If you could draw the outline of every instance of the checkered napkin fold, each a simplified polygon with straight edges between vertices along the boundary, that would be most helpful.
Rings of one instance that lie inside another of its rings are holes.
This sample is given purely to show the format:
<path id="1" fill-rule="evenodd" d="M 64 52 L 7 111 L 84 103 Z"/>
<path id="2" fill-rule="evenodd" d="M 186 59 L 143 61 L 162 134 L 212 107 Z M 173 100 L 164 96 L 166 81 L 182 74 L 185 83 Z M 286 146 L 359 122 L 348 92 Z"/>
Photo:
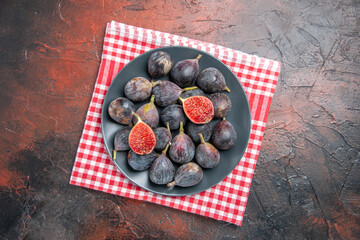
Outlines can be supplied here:
<path id="1" fill-rule="evenodd" d="M 91 101 L 89 106 L 83 131 L 77 151 L 76 157 L 70 180 L 70 184 L 76 185 L 134 199 L 143 200 L 193 213 L 236 224 L 241 226 L 252 179 L 264 133 L 268 112 L 275 89 L 280 70 L 280 62 L 266 59 L 217 45 L 166 33 L 119 23 L 113 21 L 107 24 L 100 67 Z M 149 50 L 166 46 L 186 46 L 202 50 L 214 56 L 228 66 L 237 77 L 244 88 L 250 104 L 252 121 L 250 139 L 246 150 L 240 162 L 230 174 L 222 181 L 213 187 L 207 190 L 194 195 L 178 197 L 170 197 L 156 194 L 142 189 L 131 182 L 117 170 L 105 148 L 101 132 L 101 109 L 107 90 L 117 73 L 129 62 L 137 56 Z"/>

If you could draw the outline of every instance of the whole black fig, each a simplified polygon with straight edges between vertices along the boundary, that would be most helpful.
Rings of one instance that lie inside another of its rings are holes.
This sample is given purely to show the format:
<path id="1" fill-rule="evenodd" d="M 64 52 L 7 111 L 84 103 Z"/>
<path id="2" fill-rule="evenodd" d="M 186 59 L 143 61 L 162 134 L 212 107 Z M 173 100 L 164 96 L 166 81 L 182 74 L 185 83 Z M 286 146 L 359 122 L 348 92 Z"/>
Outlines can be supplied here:
<path id="1" fill-rule="evenodd" d="M 168 122 L 166 122 L 166 128 L 162 127 L 157 127 L 159 128 L 154 129 L 154 133 L 156 138 L 156 142 L 155 151 L 163 151 L 168 143 L 171 141 L 172 137 Z"/>
<path id="2" fill-rule="evenodd" d="M 152 90 L 152 85 L 150 81 L 145 78 L 141 77 L 134 77 L 136 78 L 132 78 L 125 86 L 124 89 L 124 93 L 127 98 L 134 102 L 139 102 L 144 101 L 150 97 Z"/>
<path id="3" fill-rule="evenodd" d="M 155 160 L 152 164 L 149 170 L 149 175 L 150 179 L 153 183 L 161 185 L 169 183 L 174 179 L 175 171 L 175 169 L 172 162 L 166 157 L 166 153 L 169 146 L 169 144 L 168 144 L 159 157 L 155 159 Z"/>
<path id="4" fill-rule="evenodd" d="M 129 134 L 132 128 L 133 127 L 127 126 L 118 130 L 115 135 L 114 140 L 114 150 L 119 151 L 125 151 L 130 150 L 128 139 Z"/>
<path id="5" fill-rule="evenodd" d="M 215 94 L 211 94 L 209 97 L 213 104 L 214 108 L 214 118 L 220 118 L 220 119 L 226 116 L 227 116 L 231 109 L 232 105 L 230 98 L 225 94 L 223 93 L 213 93 Z"/>
<path id="6" fill-rule="evenodd" d="M 135 151 L 130 150 L 128 153 L 127 160 L 131 168 L 137 171 L 143 171 L 149 169 L 154 160 L 159 156 L 154 152 L 154 151 L 148 154 L 144 155 L 139 155 L 134 152 Z"/>
<path id="7" fill-rule="evenodd" d="M 174 181 L 167 184 L 168 187 L 173 187 L 176 185 L 182 187 L 188 187 L 193 186 L 197 184 L 202 180 L 203 176 L 203 172 L 201 168 L 198 164 L 191 162 L 190 162 L 180 166 L 176 172 L 175 179 Z"/>
<path id="8" fill-rule="evenodd" d="M 153 91 L 152 92 L 155 96 L 155 102 L 158 106 L 163 107 L 165 107 L 174 103 L 177 101 L 182 92 L 193 89 L 195 89 L 198 87 L 191 87 L 183 89 L 181 88 L 177 85 L 170 81 L 162 80 L 158 80 L 160 81 L 152 82 L 153 87 Z"/>
<path id="9" fill-rule="evenodd" d="M 144 104 L 135 112 L 138 114 L 142 121 L 143 121 L 147 124 L 152 128 L 156 128 L 158 126 L 159 120 L 159 114 L 157 109 L 154 103 L 154 99 L 155 97 L 153 94 L 152 96 L 149 103 L 145 104 Z M 136 118 L 134 115 L 133 120 L 134 126 L 137 122 L 137 116 Z"/>
<path id="10" fill-rule="evenodd" d="M 213 168 L 218 165 L 218 164 L 220 160 L 220 154 L 218 150 L 210 143 L 205 142 L 205 141 L 201 133 L 199 133 L 199 137 L 201 138 L 201 144 L 197 145 L 195 157 L 196 161 L 201 167 L 206 168 Z"/>
<path id="11" fill-rule="evenodd" d="M 196 124 L 190 121 L 186 124 L 185 129 L 185 131 L 190 138 L 196 143 L 200 143 L 201 141 L 201 140 L 198 134 L 201 133 L 202 133 L 204 140 L 207 141 L 210 139 L 212 133 L 213 127 L 212 129 L 212 124 L 211 122 L 204 124 Z"/>
<path id="12" fill-rule="evenodd" d="M 111 118 L 118 123 L 127 125 L 131 124 L 132 120 L 132 114 L 135 110 L 135 107 L 133 103 L 128 99 L 123 97 L 119 97 L 111 102 L 108 108 L 108 112 Z"/>
<path id="13" fill-rule="evenodd" d="M 194 158 L 195 152 L 195 146 L 193 142 L 190 137 L 186 134 L 184 133 L 183 124 L 181 121 L 180 124 L 179 134 L 175 136 L 170 147 L 169 154 L 171 160 L 177 163 L 182 164 L 189 162 Z"/>
<path id="14" fill-rule="evenodd" d="M 235 145 L 237 140 L 237 133 L 233 125 L 224 118 L 223 119 L 222 121 L 221 121 L 214 127 L 212 137 L 212 141 L 216 148 L 223 150 L 225 150 L 229 149 Z"/>
<path id="15" fill-rule="evenodd" d="M 187 122 L 187 118 L 183 110 L 182 106 L 181 106 L 177 104 L 172 104 L 174 105 L 170 105 L 163 109 L 160 115 L 160 117 L 163 123 L 164 124 L 168 123 L 171 130 L 175 130 L 179 129 L 180 125 L 180 121 L 182 121 L 184 126 Z"/>
<path id="16" fill-rule="evenodd" d="M 158 78 L 162 77 L 168 74 L 171 69 L 173 65 L 173 61 L 171 57 L 168 53 L 161 51 L 156 51 L 149 57 L 148 64 L 148 71 L 151 77 L 155 79 Z"/>
<path id="17" fill-rule="evenodd" d="M 185 87 L 190 86 L 194 84 L 199 74 L 199 59 L 203 56 L 200 54 L 194 59 L 188 59 L 177 62 L 171 70 L 170 72 L 171 80 L 179 86 L 181 87 Z"/>
<path id="18" fill-rule="evenodd" d="M 213 67 L 208 67 L 202 71 L 196 81 L 197 86 L 205 92 L 209 93 L 213 93 L 222 91 L 226 90 L 226 91 L 230 92 L 230 90 L 226 85 L 225 79 L 222 73 L 217 69 Z"/>

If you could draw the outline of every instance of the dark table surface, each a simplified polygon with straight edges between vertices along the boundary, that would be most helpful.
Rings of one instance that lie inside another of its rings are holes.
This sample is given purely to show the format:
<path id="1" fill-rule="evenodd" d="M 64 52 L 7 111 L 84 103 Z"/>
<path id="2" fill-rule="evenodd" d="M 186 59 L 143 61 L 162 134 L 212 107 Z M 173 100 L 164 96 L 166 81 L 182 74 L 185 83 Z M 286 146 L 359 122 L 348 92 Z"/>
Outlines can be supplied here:
<path id="1" fill-rule="evenodd" d="M 216 0 L 150 1 L 131 0 L 123 1 L 60 0 L 50 1 L 1 0 L 0 5 L 0 126 L 0 239 L 231 239 L 360 239 L 360 159 L 360 96 L 359 92 L 360 74 L 360 2 L 355 0 L 329 1 L 293 0 L 220 1 Z M 112 20 L 171 33 L 218 44 L 245 52 L 282 61 L 282 70 L 269 115 L 263 143 L 257 164 L 242 227 L 146 202 L 129 199 L 77 187 L 68 184 L 86 113 L 97 75 L 106 23 Z"/>

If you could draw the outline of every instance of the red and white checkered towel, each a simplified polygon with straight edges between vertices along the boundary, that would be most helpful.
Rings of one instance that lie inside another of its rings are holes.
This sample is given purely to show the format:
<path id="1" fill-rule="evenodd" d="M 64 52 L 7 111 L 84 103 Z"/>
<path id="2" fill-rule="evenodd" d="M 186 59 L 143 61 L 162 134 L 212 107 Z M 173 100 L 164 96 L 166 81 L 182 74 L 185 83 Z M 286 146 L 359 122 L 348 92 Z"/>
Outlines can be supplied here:
<path id="1" fill-rule="evenodd" d="M 275 90 L 280 70 L 280 62 L 262 58 L 217 45 L 166 33 L 118 23 L 113 21 L 107 25 L 103 48 L 102 58 L 95 87 L 86 118 L 85 124 L 78 148 L 70 182 L 72 184 L 126 197 L 147 201 L 221 220 L 241 225 L 248 197 L 252 179 L 264 133 L 269 108 Z M 130 61 L 137 56 L 154 48 L 174 45 L 192 47 L 210 53 L 228 66 L 238 78 L 244 88 L 248 98 L 251 110 L 252 124 L 248 146 L 241 160 L 234 170 L 221 182 L 210 189 L 194 195 L 179 197 L 168 197 L 149 192 L 138 187 L 129 181 L 114 165 L 105 148 L 100 127 L 102 106 L 107 90 L 117 73 Z"/>

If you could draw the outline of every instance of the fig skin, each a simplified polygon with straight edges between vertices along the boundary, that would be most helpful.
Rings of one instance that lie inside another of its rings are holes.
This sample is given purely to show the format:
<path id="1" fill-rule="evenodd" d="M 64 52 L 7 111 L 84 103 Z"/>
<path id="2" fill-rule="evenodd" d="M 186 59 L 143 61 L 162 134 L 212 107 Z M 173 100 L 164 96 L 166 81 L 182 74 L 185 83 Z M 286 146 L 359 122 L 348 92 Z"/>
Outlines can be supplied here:
<path id="1" fill-rule="evenodd" d="M 129 134 L 132 128 L 133 127 L 127 126 L 118 130 L 115 135 L 114 140 L 114 149 L 117 151 L 125 151 L 130 150 L 129 142 L 128 141 Z"/>
<path id="2" fill-rule="evenodd" d="M 220 160 L 220 154 L 218 150 L 210 143 L 206 142 L 205 141 L 201 133 L 199 133 L 199 137 L 201 138 L 201 144 L 198 145 L 196 149 L 195 159 L 196 161 L 201 167 L 206 168 L 213 168 L 217 166 Z"/>
<path id="3" fill-rule="evenodd" d="M 171 160 L 177 163 L 182 164 L 189 162 L 194 158 L 195 154 L 195 146 L 193 142 L 190 137 L 186 134 L 184 132 L 183 125 L 181 121 L 180 124 L 179 134 L 175 136 L 170 147 L 169 154 Z"/>
<path id="4" fill-rule="evenodd" d="M 162 51 L 157 51 L 153 53 L 152 53 L 148 61 L 148 71 L 151 77 L 155 79 L 158 78 L 163 77 L 169 73 L 173 65 L 173 60 L 171 56 L 167 53 Z"/>
<path id="5" fill-rule="evenodd" d="M 182 106 L 181 106 L 177 104 L 172 104 L 174 105 L 170 105 L 163 109 L 160 115 L 163 124 L 169 123 L 169 126 L 170 130 L 175 130 L 179 129 L 180 125 L 180 121 L 182 121 L 185 126 L 187 122 L 187 118 L 183 110 Z"/>
<path id="6" fill-rule="evenodd" d="M 123 97 L 119 97 L 110 103 L 108 108 L 108 112 L 111 118 L 115 121 L 121 124 L 127 125 L 131 124 L 132 120 L 132 114 L 135 110 L 135 107 L 133 103 L 128 99 Z"/>
<path id="7" fill-rule="evenodd" d="M 161 185 L 167 184 L 171 182 L 174 178 L 175 174 L 175 169 L 173 164 L 166 155 L 167 150 L 169 146 L 169 144 L 168 144 L 160 156 L 154 160 L 149 170 L 149 176 L 151 181 L 156 184 Z"/>
<path id="8" fill-rule="evenodd" d="M 197 164 L 193 162 L 189 162 L 189 163 L 184 164 L 179 167 L 176 172 L 174 181 L 167 184 L 168 187 L 180 186 L 181 187 L 190 187 L 196 185 L 201 182 L 201 181 L 203 177 L 203 172 L 200 166 Z"/>
<path id="9" fill-rule="evenodd" d="M 201 141 L 201 140 L 198 134 L 201 133 L 202 133 L 203 137 L 206 142 L 209 141 L 210 138 L 212 133 L 213 128 L 211 122 L 204 124 L 195 124 L 190 121 L 186 124 L 185 129 L 185 131 L 190 138 L 195 142 L 193 143 L 200 143 Z"/>
<path id="10" fill-rule="evenodd" d="M 224 118 L 222 118 L 224 119 L 215 125 L 217 126 L 214 127 L 211 139 L 212 139 L 212 142 L 216 148 L 223 150 L 225 150 L 229 149 L 235 145 L 237 141 L 237 133 L 233 125 Z"/>
<path id="11" fill-rule="evenodd" d="M 128 163 L 132 169 L 133 169 L 136 171 L 143 171 L 149 169 L 154 160 L 159 156 L 154 152 L 154 151 L 148 154 L 144 155 L 139 155 L 134 152 L 135 151 L 130 150 L 128 153 L 127 158 Z"/>
<path id="12" fill-rule="evenodd" d="M 194 84 L 199 74 L 199 59 L 203 56 L 200 54 L 194 59 L 187 59 L 177 62 L 171 70 L 170 73 L 172 83 L 173 82 L 179 86 L 182 87 L 186 87 L 190 86 Z"/>
<path id="13" fill-rule="evenodd" d="M 141 106 L 136 112 L 144 122 L 152 128 L 156 128 L 158 126 L 159 120 L 159 114 L 157 109 L 154 103 L 154 99 L 155 97 L 156 96 L 152 95 L 150 102 Z M 133 120 L 134 126 L 137 122 L 137 119 L 134 115 Z"/>
<path id="14" fill-rule="evenodd" d="M 154 133 L 156 137 L 156 142 L 155 151 L 163 151 L 168 143 L 172 140 L 172 137 L 168 122 L 166 122 L 166 124 L 167 128 L 161 127 L 156 128 L 154 131 Z"/>
<path id="15" fill-rule="evenodd" d="M 226 90 L 226 91 L 230 92 L 230 90 L 226 85 L 225 79 L 222 73 L 217 69 L 213 67 L 208 67 L 203 70 L 200 74 L 196 81 L 197 86 L 205 92 L 208 93 L 213 93 L 222 91 Z"/>
<path id="16" fill-rule="evenodd" d="M 152 90 L 152 85 L 150 81 L 143 77 L 136 77 L 132 79 L 125 85 L 124 89 L 124 93 L 126 97 L 130 100 L 134 102 L 140 102 L 144 101 L 149 98 L 150 98 Z"/>
<path id="17" fill-rule="evenodd" d="M 198 88 L 196 86 L 183 89 L 174 83 L 170 81 L 164 80 L 158 80 L 160 81 L 152 82 L 153 88 L 152 92 L 155 96 L 155 103 L 160 107 L 166 107 L 174 103 L 176 103 L 180 95 L 185 91 L 194 89 Z"/>
<path id="18" fill-rule="evenodd" d="M 209 98 L 212 102 L 214 107 L 214 118 L 218 118 L 221 119 L 227 116 L 229 113 L 231 109 L 232 105 L 230 98 L 225 94 L 223 93 L 214 93 L 209 96 Z"/>

